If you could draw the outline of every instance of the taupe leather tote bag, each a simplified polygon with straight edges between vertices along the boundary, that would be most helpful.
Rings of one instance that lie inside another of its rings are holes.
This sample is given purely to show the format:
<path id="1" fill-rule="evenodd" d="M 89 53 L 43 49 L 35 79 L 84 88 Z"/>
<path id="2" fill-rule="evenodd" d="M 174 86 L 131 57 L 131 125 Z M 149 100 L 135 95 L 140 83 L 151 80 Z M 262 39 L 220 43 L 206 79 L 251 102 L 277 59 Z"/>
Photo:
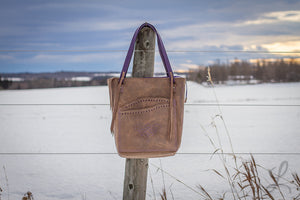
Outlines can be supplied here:
<path id="1" fill-rule="evenodd" d="M 185 78 L 174 76 L 167 54 L 162 41 L 154 26 L 148 23 L 143 23 L 136 31 L 133 37 L 119 78 L 112 78 L 108 80 L 110 98 L 110 102 L 112 113 L 111 132 L 114 133 L 117 150 L 120 156 L 128 158 L 144 158 L 168 156 L 174 155 L 177 151 L 181 143 L 183 123 L 184 104 L 185 94 L 185 86 L 186 82 Z M 136 78 L 132 77 L 128 78 L 126 75 L 134 49 L 134 45 L 139 31 L 146 26 L 154 30 L 157 36 L 158 48 L 166 71 L 167 77 L 162 77 Z"/>

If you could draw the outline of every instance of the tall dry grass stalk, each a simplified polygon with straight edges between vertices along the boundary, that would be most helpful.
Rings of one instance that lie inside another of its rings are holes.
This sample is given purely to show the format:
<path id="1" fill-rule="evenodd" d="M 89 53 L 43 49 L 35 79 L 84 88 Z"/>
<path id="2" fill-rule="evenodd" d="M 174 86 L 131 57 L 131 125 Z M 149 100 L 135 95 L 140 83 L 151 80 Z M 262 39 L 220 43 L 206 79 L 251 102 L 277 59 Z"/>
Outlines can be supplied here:
<path id="1" fill-rule="evenodd" d="M 1 200 L 1 196 L 3 191 L 0 185 L 0 200 Z"/>
<path id="2" fill-rule="evenodd" d="M 3 164 L 3 169 L 5 177 L 6 184 L 7 190 L 7 199 L 9 200 L 9 196 L 10 198 L 9 193 L 9 187 L 8 176 L 7 175 L 5 166 Z"/>
<path id="3" fill-rule="evenodd" d="M 161 194 L 160 195 L 161 199 L 163 200 L 167 200 L 167 196 L 165 183 L 164 172 L 162 165 L 161 159 L 159 159 L 160 163 L 161 175 L 162 175 L 163 185 L 163 190 Z"/>
<path id="4" fill-rule="evenodd" d="M 170 173 L 166 171 L 160 167 L 152 163 L 151 162 L 151 166 L 155 167 L 158 171 L 162 171 L 162 172 L 170 177 L 177 182 L 181 184 L 191 191 L 192 192 L 197 194 L 201 197 L 206 197 L 203 194 L 196 189 L 191 186 L 190 186 L 183 181 L 178 178 Z M 166 190 L 165 187 L 164 185 L 163 190 L 167 191 Z"/>
<path id="5" fill-rule="evenodd" d="M 226 134 L 228 141 L 230 145 L 231 150 L 234 161 L 235 168 L 239 167 L 238 166 L 232 142 L 225 120 L 223 116 L 223 112 L 222 112 L 218 97 L 216 93 L 214 85 L 210 71 L 210 68 L 208 67 L 207 81 L 212 85 L 212 88 L 214 96 L 216 101 L 219 114 L 218 114 L 214 117 L 219 117 L 221 120 L 225 129 Z M 224 169 L 225 169 L 228 182 L 229 183 L 233 199 L 235 200 L 237 199 L 241 199 L 237 190 L 236 186 L 232 180 L 227 166 L 226 164 L 226 160 L 224 154 L 219 132 L 213 117 L 212 122 L 212 124 L 216 131 L 216 132 L 218 139 L 219 144 L 219 148 L 216 148 L 221 150 L 221 153 L 219 157 L 223 164 Z M 242 194 L 243 199 L 245 199 L 246 194 L 243 191 Z M 238 173 L 238 178 L 241 183 L 241 178 L 239 174 Z"/>
<path id="6" fill-rule="evenodd" d="M 156 196 L 154 186 L 153 180 L 151 172 L 151 170 L 149 170 L 149 174 L 151 182 L 151 184 L 153 195 L 154 200 L 156 200 Z"/>

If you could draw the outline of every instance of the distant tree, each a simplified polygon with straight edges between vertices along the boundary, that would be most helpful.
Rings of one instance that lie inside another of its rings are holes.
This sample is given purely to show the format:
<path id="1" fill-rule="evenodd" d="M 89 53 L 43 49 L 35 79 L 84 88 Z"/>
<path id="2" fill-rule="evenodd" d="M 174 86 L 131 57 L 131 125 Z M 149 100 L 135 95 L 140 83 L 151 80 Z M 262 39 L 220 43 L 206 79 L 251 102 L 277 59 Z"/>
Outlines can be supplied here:
<path id="1" fill-rule="evenodd" d="M 2 89 L 7 89 L 12 85 L 12 81 L 5 79 L 3 81 L 1 75 L 0 77 L 0 87 L 4 88 Z"/>
<path id="2" fill-rule="evenodd" d="M 238 70 L 239 64 L 237 60 L 237 58 L 234 62 L 234 63 L 231 64 L 229 70 L 230 68 L 229 73 L 229 75 L 234 76 L 236 76 L 238 74 Z"/>
<path id="3" fill-rule="evenodd" d="M 257 60 L 255 68 L 253 75 L 255 79 L 259 80 L 263 80 L 263 68 L 262 68 L 259 60 Z"/>

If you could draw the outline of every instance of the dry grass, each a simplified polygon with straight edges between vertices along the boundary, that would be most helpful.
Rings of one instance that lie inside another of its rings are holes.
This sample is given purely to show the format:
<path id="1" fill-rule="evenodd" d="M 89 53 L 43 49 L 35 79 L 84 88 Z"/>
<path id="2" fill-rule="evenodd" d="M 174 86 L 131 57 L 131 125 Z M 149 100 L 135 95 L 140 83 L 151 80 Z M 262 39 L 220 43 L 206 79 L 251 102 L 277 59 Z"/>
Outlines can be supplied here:
<path id="1" fill-rule="evenodd" d="M 6 168 L 7 167 L 3 166 L 3 170 L 5 178 L 6 186 L 6 188 L 7 200 L 11 199 L 10 198 L 9 185 L 8 178 L 6 170 Z M 34 200 L 33 195 L 29 190 L 28 192 L 27 192 L 23 195 L 22 200 Z M 0 185 L 0 200 L 2 200 L 2 192 L 4 192 L 4 188 L 3 190 Z"/>
<path id="2" fill-rule="evenodd" d="M 257 164 L 255 158 L 250 153 L 250 159 L 244 161 L 241 157 L 237 158 L 237 162 L 241 160 L 241 166 L 238 168 L 233 168 L 235 172 L 233 173 L 229 173 L 233 170 L 228 170 L 231 180 L 228 185 L 228 187 L 236 187 L 235 194 L 228 193 L 218 194 L 210 194 L 210 191 L 206 190 L 204 186 L 200 185 L 196 185 L 198 190 L 188 185 L 181 180 L 175 177 L 170 173 L 163 170 L 159 167 L 153 164 L 153 166 L 162 171 L 167 175 L 183 185 L 192 192 L 199 195 L 199 199 L 210 200 L 232 200 L 234 197 L 238 200 L 263 200 L 267 199 L 274 200 L 285 200 L 289 199 L 296 200 L 300 200 L 300 181 L 299 177 L 296 173 L 292 173 L 292 178 L 291 180 L 281 177 L 273 173 L 270 169 L 268 172 L 268 176 L 259 173 L 259 169 L 264 170 L 266 169 Z M 167 200 L 167 191 L 165 185 L 160 194 L 160 200 Z M 215 169 L 210 170 L 211 171 L 220 177 L 226 180 L 226 177 L 220 172 Z M 285 180 L 284 184 L 279 182 L 280 178 Z M 172 199 L 177 199 L 173 195 L 172 193 Z M 239 181 L 238 175 L 240 175 L 241 181 Z M 262 179 L 265 179 L 264 183 L 262 183 Z"/>
<path id="3" fill-rule="evenodd" d="M 1 196 L 3 191 L 1 187 L 0 188 L 0 200 L 1 200 Z"/>
<path id="4" fill-rule="evenodd" d="M 29 190 L 27 193 L 25 193 L 22 199 L 23 200 L 34 200 L 33 195 Z"/>
<path id="5" fill-rule="evenodd" d="M 231 192 L 231 196 L 227 197 L 230 199 L 246 200 L 251 199 L 255 200 L 270 199 L 277 199 L 279 198 L 284 200 L 287 199 L 284 192 L 283 193 L 283 188 L 288 188 L 290 193 L 292 194 L 292 197 L 288 197 L 295 200 L 299 198 L 300 194 L 299 185 L 300 181 L 298 175 L 295 173 L 292 174 L 293 180 L 285 179 L 285 183 L 279 183 L 279 179 L 283 176 L 275 174 L 270 170 L 268 170 L 268 178 L 263 174 L 259 174 L 259 171 L 266 169 L 257 164 L 255 158 L 250 153 L 250 159 L 245 160 L 241 157 L 237 156 L 234 151 L 230 135 L 221 110 L 218 98 L 215 91 L 214 84 L 211 78 L 210 70 L 208 68 L 208 81 L 212 86 L 216 101 L 217 101 L 219 114 L 215 115 L 222 121 L 226 134 L 229 143 L 231 148 L 232 154 L 228 156 L 232 157 L 234 167 L 230 170 L 230 165 L 226 156 L 223 152 L 222 148 L 221 141 L 219 141 L 217 146 L 205 130 L 205 134 L 209 139 L 215 150 L 220 152 L 219 157 L 223 164 L 223 169 L 225 172 Z M 199 188 L 207 197 L 207 199 L 225 199 L 225 194 L 223 194 L 222 198 L 212 198 L 210 194 L 201 186 Z M 220 140 L 219 132 L 213 117 L 212 121 L 212 125 L 215 129 L 218 140 Z M 224 178 L 223 174 L 214 169 L 213 168 L 214 173 Z M 290 188 L 293 183 L 296 189 L 293 192 Z M 266 183 L 262 184 L 262 179 L 266 179 Z M 279 171 L 283 170 L 281 165 Z"/>
<path id="6" fill-rule="evenodd" d="M 211 157 L 217 155 L 222 164 L 222 171 L 215 169 L 210 169 L 208 170 L 225 180 L 230 191 L 222 194 L 212 194 L 202 185 L 198 185 L 196 189 L 188 185 L 173 175 L 165 171 L 160 167 L 151 164 L 165 174 L 182 184 L 191 191 L 199 195 L 199 199 L 210 200 L 262 200 L 266 199 L 277 200 L 284 200 L 289 199 L 296 200 L 300 200 L 300 179 L 297 173 L 291 173 L 289 179 L 282 176 L 287 173 L 288 167 L 287 163 L 283 162 L 279 168 L 279 173 L 275 174 L 272 170 L 268 170 L 257 163 L 253 155 L 250 153 L 250 158 L 246 159 L 235 154 L 229 132 L 225 121 L 223 115 L 210 73 L 210 69 L 208 67 L 208 73 L 207 77 L 208 81 L 211 85 L 218 107 L 218 111 L 219 113 L 212 117 L 211 125 L 215 130 L 216 142 L 208 133 L 203 126 L 200 125 L 204 134 L 208 139 L 214 150 Z M 221 141 L 220 133 L 216 123 L 216 119 L 221 120 L 231 150 L 231 154 L 224 154 L 223 145 L 225 141 Z M 161 195 L 161 200 L 167 200 L 167 193 L 164 185 Z M 284 173 L 281 173 L 284 167 L 285 165 Z M 215 183 L 216 185 L 221 183 Z"/>

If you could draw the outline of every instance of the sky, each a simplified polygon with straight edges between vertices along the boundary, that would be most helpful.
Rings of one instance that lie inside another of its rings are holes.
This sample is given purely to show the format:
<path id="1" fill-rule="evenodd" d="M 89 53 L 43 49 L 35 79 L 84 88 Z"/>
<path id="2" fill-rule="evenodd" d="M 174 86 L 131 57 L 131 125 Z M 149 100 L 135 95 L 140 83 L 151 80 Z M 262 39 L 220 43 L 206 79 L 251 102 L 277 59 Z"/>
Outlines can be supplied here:
<path id="1" fill-rule="evenodd" d="M 187 70 L 202 65 L 207 65 L 217 61 L 224 62 L 230 62 L 235 59 L 250 60 L 289 57 L 300 58 L 300 1 L 286 0 L 251 0 L 247 1 L 237 0 L 216 1 L 188 0 L 155 0 L 147 1 L 141 0 L 99 1 L 86 0 L 79 1 L 55 0 L 51 1 L 15 0 L 0 0 L 0 73 L 37 72 L 78 71 L 117 72 L 121 70 L 133 33 L 143 22 L 149 22 L 155 26 L 163 39 L 173 70 Z M 155 61 L 155 71 L 162 72 L 163 68 L 158 52 Z M 255 51 L 262 51 L 265 53 L 259 53 Z M 286 52 L 280 54 L 274 52 Z"/>

